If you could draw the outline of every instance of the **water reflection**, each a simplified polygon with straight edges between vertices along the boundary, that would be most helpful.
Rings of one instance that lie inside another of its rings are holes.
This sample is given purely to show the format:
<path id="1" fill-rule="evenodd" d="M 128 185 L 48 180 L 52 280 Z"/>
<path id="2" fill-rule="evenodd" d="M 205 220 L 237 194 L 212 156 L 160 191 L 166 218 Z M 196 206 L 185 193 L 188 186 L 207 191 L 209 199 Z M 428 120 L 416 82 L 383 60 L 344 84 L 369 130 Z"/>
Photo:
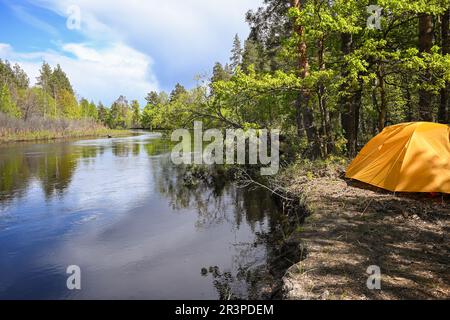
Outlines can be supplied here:
<path id="1" fill-rule="evenodd" d="M 269 273 L 271 256 L 279 253 L 272 248 L 275 238 L 279 236 L 280 213 L 268 194 L 264 191 L 239 189 L 217 173 L 193 184 L 185 167 L 171 165 L 169 154 L 172 145 L 157 135 L 141 135 L 128 138 L 4 146 L 0 148 L 0 298 L 95 298 L 146 299 L 195 298 L 200 299 L 261 297 L 263 277 Z M 65 267 L 72 264 L 80 265 L 83 271 L 84 289 L 78 293 L 65 289 Z"/>

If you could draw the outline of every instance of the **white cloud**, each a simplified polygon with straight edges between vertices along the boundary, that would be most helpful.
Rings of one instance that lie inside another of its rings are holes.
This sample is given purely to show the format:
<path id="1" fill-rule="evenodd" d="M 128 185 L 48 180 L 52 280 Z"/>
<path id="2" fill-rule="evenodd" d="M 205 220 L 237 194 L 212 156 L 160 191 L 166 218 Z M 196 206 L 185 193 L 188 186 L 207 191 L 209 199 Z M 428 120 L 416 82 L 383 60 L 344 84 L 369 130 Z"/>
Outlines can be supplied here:
<path id="1" fill-rule="evenodd" d="M 131 46 L 147 53 L 156 59 L 158 70 L 163 64 L 165 72 L 181 73 L 187 70 L 191 71 L 194 65 L 201 69 L 196 72 L 205 72 L 201 68 L 205 67 L 212 68 L 212 64 L 216 61 L 224 62 L 229 56 L 234 34 L 238 33 L 244 39 L 248 33 L 248 27 L 245 21 L 245 13 L 250 9 L 254 9 L 262 4 L 262 0 L 138 0 L 57 0 L 32 0 L 32 2 L 51 10 L 62 16 L 67 15 L 67 8 L 74 4 L 80 7 L 82 20 L 81 31 L 84 36 L 92 41 L 108 41 L 112 39 L 126 43 Z"/>
<path id="2" fill-rule="evenodd" d="M 12 48 L 9 44 L 0 43 L 0 55 L 1 57 L 5 57 L 11 54 Z"/>
<path id="3" fill-rule="evenodd" d="M 68 75 L 74 87 L 79 95 L 95 101 L 102 101 L 109 104 L 122 93 L 131 99 L 137 98 L 142 100 L 150 90 L 158 90 L 158 83 L 151 70 L 153 62 L 151 58 L 121 43 L 114 43 L 101 49 L 95 49 L 86 44 L 78 44 L 74 43 L 64 44 L 61 48 L 61 52 L 51 51 L 24 53 L 16 52 L 9 44 L 0 44 L 0 55 L 14 63 L 19 63 L 28 74 L 32 83 L 37 76 L 43 60 L 54 66 L 58 63 Z"/>
<path id="4" fill-rule="evenodd" d="M 124 94 L 130 99 L 143 99 L 148 91 L 160 88 L 168 90 L 178 81 L 188 86 L 193 83 L 194 75 L 210 72 L 215 61 L 227 62 L 234 34 L 238 33 L 244 39 L 248 33 L 248 27 L 245 21 L 245 13 L 250 9 L 254 9 L 262 4 L 263 0 L 126 0 L 27 0 L 32 4 L 52 11 L 61 16 L 67 17 L 69 8 L 74 5 L 79 6 L 81 13 L 81 27 L 80 31 L 59 30 L 58 52 L 44 50 L 26 55 L 12 51 L 10 60 L 21 62 L 33 78 L 43 58 L 53 65 L 59 63 L 68 74 L 77 92 L 90 99 L 101 100 L 110 103 L 117 95 Z M 69 43 L 63 38 L 70 32 L 79 32 L 84 39 L 82 43 Z"/>

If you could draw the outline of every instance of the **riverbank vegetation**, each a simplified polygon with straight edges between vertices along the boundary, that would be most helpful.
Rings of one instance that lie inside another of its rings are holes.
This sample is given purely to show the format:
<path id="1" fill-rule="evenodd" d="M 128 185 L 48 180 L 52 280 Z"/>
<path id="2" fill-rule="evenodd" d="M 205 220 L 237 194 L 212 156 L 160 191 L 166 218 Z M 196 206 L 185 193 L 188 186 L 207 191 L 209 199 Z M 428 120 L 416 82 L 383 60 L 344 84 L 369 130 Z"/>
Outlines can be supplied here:
<path id="1" fill-rule="evenodd" d="M 68 77 L 58 64 L 54 69 L 44 62 L 40 71 L 40 75 L 37 79 L 36 85 L 30 87 L 30 80 L 22 68 L 17 64 L 13 66 L 7 61 L 0 60 L 0 142 L 11 141 L 24 141 L 73 137 L 122 135 L 127 133 L 116 131 L 140 126 L 135 119 L 133 111 L 140 107 L 135 100 L 130 107 L 124 97 L 120 97 L 113 105 L 110 112 L 100 103 L 98 105 L 83 98 L 78 100 Z"/>
<path id="2" fill-rule="evenodd" d="M 290 155 L 300 154 L 312 158 L 325 158 L 332 154 L 354 156 L 359 147 L 388 125 L 401 122 L 424 121 L 449 122 L 450 43 L 449 26 L 449 1 L 384 0 L 377 3 L 381 6 L 379 26 L 370 24 L 371 19 L 378 19 L 368 9 L 369 1 L 330 1 L 266 0 L 260 9 L 248 12 L 246 18 L 251 28 L 250 36 L 242 42 L 236 35 L 232 47 L 230 61 L 224 65 L 218 62 L 212 68 L 212 77 L 200 78 L 197 86 L 189 90 L 178 83 L 171 92 L 150 92 L 146 98 L 146 105 L 141 107 L 137 100 L 129 101 L 122 95 L 109 107 L 76 96 L 69 79 L 59 65 L 53 68 L 44 62 L 35 86 L 30 87 L 27 75 L 18 65 L 12 66 L 6 61 L 0 61 L 0 112 L 26 121 L 31 117 L 74 120 L 93 120 L 106 127 L 117 129 L 131 128 L 168 129 L 191 127 L 194 120 L 203 120 L 205 126 L 223 128 L 279 128 L 290 147 Z"/>
<path id="3" fill-rule="evenodd" d="M 10 117 L 0 113 L 0 142 L 36 141 L 39 140 L 50 140 L 67 138 L 109 136 L 122 136 L 130 133 L 122 130 L 111 130 L 96 122 L 90 119 L 70 120 L 62 118 L 60 119 L 53 119 L 38 117 L 32 117 L 26 120 Z"/>
<path id="4" fill-rule="evenodd" d="M 369 24 L 372 13 L 368 12 L 369 1 L 307 1 L 267 0 L 264 7 L 246 15 L 251 28 L 250 35 L 243 45 L 237 36 L 234 40 L 231 59 L 226 65 L 218 63 L 214 66 L 212 77 L 190 91 L 178 85 L 171 94 L 152 92 L 147 98 L 148 103 L 143 113 L 143 126 L 169 129 L 192 125 L 193 120 L 202 120 L 210 126 L 226 128 L 280 128 L 292 154 L 324 159 L 330 155 L 353 156 L 362 145 L 388 125 L 402 122 L 423 121 L 449 122 L 448 109 L 450 70 L 449 1 L 409 1 L 391 0 L 377 2 L 382 7 L 379 30 Z"/>

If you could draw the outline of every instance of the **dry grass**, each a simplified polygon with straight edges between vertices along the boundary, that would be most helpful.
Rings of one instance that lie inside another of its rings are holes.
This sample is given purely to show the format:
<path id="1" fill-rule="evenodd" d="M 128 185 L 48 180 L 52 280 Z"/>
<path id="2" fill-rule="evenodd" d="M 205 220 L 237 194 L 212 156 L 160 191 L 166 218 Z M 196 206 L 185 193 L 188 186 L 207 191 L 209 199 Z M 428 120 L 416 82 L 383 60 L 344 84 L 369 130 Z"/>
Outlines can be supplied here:
<path id="1" fill-rule="evenodd" d="M 39 117 L 35 117 L 31 118 L 26 121 L 9 117 L 2 113 L 0 113 L 0 142 L 30 141 L 39 140 L 48 140 L 72 137 L 99 136 L 105 136 L 113 133 L 116 135 L 119 133 L 108 129 L 91 119 L 81 120 L 55 119 L 51 119 Z"/>
<path id="2" fill-rule="evenodd" d="M 342 173 L 334 169 L 325 174 L 289 174 L 286 178 L 291 192 L 302 194 L 311 214 L 307 219 L 303 228 L 291 236 L 300 241 L 306 254 L 303 260 L 290 268 L 284 278 L 284 288 L 287 299 L 450 299 L 450 284 L 449 261 L 450 243 L 448 237 L 450 226 L 450 207 L 448 195 L 434 197 L 424 194 L 411 194 L 397 195 L 353 181 L 347 181 L 342 178 Z M 368 277 L 367 268 L 372 265 L 380 266 L 382 274 L 382 290 L 368 290 L 366 283 Z"/>

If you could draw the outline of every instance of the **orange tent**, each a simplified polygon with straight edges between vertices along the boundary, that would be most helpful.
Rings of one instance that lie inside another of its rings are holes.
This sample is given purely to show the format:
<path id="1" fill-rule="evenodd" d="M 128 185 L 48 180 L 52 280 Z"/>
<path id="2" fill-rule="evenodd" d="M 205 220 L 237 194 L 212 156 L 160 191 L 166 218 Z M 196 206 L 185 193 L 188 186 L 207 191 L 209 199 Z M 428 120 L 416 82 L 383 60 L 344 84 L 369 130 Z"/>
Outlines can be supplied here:
<path id="1" fill-rule="evenodd" d="M 450 193 L 450 126 L 441 124 L 422 122 L 406 123 L 388 127 L 365 146 L 347 170 L 346 177 L 364 182 L 387 190 L 399 192 L 427 192 Z"/>

